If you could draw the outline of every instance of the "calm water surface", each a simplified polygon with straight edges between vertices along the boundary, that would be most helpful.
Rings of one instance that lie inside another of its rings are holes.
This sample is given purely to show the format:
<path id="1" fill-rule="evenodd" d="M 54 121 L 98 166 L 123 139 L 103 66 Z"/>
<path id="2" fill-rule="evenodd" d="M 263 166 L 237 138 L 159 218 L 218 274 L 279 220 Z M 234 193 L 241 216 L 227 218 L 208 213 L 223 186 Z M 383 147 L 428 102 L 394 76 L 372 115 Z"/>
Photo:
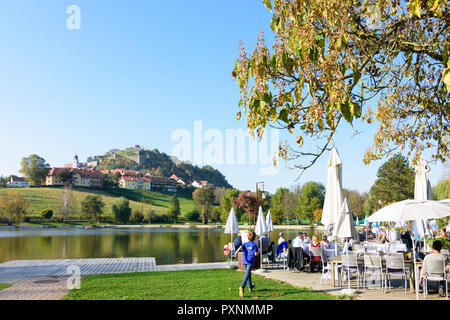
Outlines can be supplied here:
<path id="1" fill-rule="evenodd" d="M 230 234 L 223 234 L 223 229 L 205 229 L 145 228 L 131 229 L 97 229 L 91 230 L 75 229 L 59 230 L 55 229 L 23 230 L 10 230 L 0 231 L 0 262 L 23 259 L 54 259 L 77 258 L 145 257 L 155 257 L 157 265 L 170 264 L 217 262 L 225 261 L 226 258 L 223 253 L 223 245 L 230 241 Z M 284 231 L 286 239 L 293 239 L 296 234 L 296 230 L 275 230 L 271 235 L 271 240 L 277 241 L 279 232 Z M 303 230 L 311 237 L 314 233 L 321 234 L 321 232 L 313 229 Z"/>

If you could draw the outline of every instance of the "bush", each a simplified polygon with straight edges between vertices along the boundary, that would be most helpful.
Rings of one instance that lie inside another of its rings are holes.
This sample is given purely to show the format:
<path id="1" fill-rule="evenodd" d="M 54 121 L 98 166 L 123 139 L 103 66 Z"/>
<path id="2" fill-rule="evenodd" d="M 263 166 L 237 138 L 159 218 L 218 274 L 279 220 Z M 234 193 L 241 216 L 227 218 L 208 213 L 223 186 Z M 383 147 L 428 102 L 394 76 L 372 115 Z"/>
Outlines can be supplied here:
<path id="1" fill-rule="evenodd" d="M 53 210 L 52 210 L 48 208 L 41 210 L 39 214 L 41 218 L 48 220 L 53 216 Z"/>
<path id="2" fill-rule="evenodd" d="M 133 210 L 131 216 L 130 221 L 136 223 L 142 223 L 144 220 L 144 215 L 138 210 Z"/>
<path id="3" fill-rule="evenodd" d="M 31 222 L 31 217 L 29 216 L 25 216 L 23 219 L 23 221 L 27 223 Z"/>
<path id="4" fill-rule="evenodd" d="M 431 249 L 432 245 L 432 243 L 436 240 L 437 240 L 441 241 L 443 250 L 444 249 L 449 249 L 450 247 L 450 238 L 427 238 L 426 240 L 428 245 Z"/>
<path id="5" fill-rule="evenodd" d="M 194 209 L 194 210 L 191 211 L 185 214 L 185 218 L 189 221 L 193 222 L 195 221 L 199 221 L 200 219 L 200 215 L 198 211 Z"/>
<path id="6" fill-rule="evenodd" d="M 155 213 L 152 217 L 152 223 L 165 223 L 169 221 L 169 217 L 165 214 L 160 214 L 162 215 L 156 214 Z"/>
<path id="7" fill-rule="evenodd" d="M 243 222 L 248 223 L 249 221 L 248 215 L 249 214 L 245 213 L 243 214 L 242 215 L 240 221 L 241 222 Z"/>

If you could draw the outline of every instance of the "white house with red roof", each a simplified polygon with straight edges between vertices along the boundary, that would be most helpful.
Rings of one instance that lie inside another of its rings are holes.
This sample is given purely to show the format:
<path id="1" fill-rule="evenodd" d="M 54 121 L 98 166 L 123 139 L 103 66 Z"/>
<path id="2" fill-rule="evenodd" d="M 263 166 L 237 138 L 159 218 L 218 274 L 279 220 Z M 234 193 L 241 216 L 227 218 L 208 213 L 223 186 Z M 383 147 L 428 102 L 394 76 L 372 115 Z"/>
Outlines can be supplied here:
<path id="1" fill-rule="evenodd" d="M 28 181 L 26 181 L 24 177 L 11 176 L 10 183 L 9 183 L 11 187 L 15 188 L 28 187 L 30 185 Z"/>
<path id="2" fill-rule="evenodd" d="M 201 180 L 194 180 L 196 181 L 192 182 L 192 186 L 194 186 L 196 188 L 205 188 L 209 187 L 210 188 L 214 188 L 214 185 L 208 182 L 209 181 Z"/>

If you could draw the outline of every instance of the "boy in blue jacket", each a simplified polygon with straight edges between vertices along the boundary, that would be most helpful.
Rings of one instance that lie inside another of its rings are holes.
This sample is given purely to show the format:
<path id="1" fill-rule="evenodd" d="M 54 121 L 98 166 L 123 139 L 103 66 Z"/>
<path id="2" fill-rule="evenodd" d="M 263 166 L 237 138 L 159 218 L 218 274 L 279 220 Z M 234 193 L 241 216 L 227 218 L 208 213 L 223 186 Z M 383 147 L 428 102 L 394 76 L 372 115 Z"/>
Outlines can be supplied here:
<path id="1" fill-rule="evenodd" d="M 255 257 L 257 255 L 258 249 L 257 245 L 254 242 L 256 236 L 254 232 L 248 232 L 248 242 L 244 243 L 236 252 L 236 255 L 241 249 L 243 252 L 243 264 L 246 268 L 246 272 L 242 283 L 239 289 L 239 296 L 242 297 L 244 296 L 244 289 L 248 281 L 249 291 L 253 291 L 255 284 L 252 284 L 251 279 L 251 269 L 254 263 Z"/>

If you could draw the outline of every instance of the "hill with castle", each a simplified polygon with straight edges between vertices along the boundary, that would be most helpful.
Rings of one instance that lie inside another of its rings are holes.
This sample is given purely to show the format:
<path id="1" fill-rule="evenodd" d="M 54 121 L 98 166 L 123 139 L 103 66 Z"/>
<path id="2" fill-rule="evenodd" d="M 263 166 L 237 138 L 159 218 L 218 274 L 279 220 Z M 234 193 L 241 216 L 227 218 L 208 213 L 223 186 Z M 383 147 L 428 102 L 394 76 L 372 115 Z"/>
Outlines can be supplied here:
<path id="1" fill-rule="evenodd" d="M 124 170 L 133 170 L 145 174 L 150 174 L 154 176 L 165 177 L 169 177 L 174 175 L 182 180 L 190 182 L 195 181 L 207 181 L 217 187 L 233 188 L 222 173 L 218 170 L 210 166 L 205 166 L 201 167 L 194 165 L 186 161 L 181 161 L 176 158 L 159 151 L 156 149 L 150 150 L 137 144 L 136 146 L 124 149 L 125 150 L 113 149 L 107 152 L 103 155 L 92 156 L 87 158 L 87 166 L 100 171 L 121 169 Z"/>

